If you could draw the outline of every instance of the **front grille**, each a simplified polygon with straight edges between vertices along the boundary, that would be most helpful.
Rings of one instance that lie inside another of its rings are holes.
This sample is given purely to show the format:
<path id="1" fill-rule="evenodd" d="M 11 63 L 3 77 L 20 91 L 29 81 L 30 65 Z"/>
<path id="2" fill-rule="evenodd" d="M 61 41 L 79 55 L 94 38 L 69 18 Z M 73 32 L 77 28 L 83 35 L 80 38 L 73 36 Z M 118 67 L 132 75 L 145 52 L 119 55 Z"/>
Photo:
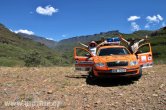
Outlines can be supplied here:
<path id="1" fill-rule="evenodd" d="M 122 66 L 128 66 L 128 62 L 126 61 L 116 61 L 112 62 L 107 62 L 107 66 L 109 67 Z"/>

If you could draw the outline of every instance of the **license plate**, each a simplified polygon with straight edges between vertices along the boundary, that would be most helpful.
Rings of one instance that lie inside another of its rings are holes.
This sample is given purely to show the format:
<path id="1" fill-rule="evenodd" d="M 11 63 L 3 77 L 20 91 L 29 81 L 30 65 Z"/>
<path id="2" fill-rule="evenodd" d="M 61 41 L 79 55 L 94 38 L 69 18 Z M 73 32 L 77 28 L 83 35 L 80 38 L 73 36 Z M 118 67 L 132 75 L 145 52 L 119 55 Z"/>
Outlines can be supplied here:
<path id="1" fill-rule="evenodd" d="M 110 72 L 115 73 L 119 73 L 126 72 L 126 69 L 114 69 Z"/>

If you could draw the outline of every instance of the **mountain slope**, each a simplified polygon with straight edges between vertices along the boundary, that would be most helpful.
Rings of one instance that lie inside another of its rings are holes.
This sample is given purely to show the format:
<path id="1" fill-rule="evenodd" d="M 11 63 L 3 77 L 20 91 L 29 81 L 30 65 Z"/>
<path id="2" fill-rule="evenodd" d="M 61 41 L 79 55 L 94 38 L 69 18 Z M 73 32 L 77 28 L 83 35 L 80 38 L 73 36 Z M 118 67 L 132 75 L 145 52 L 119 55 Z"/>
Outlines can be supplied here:
<path id="1" fill-rule="evenodd" d="M 30 35 L 22 33 L 19 33 L 17 34 L 25 38 L 28 38 L 36 42 L 38 42 L 47 46 L 50 48 L 52 48 L 56 46 L 57 44 L 57 42 L 52 40 L 51 40 L 41 37 L 34 35 Z"/>
<path id="2" fill-rule="evenodd" d="M 166 27 L 164 27 L 160 29 L 152 32 L 151 35 L 150 41 L 152 45 L 153 53 L 155 59 L 157 63 L 166 63 Z"/>
<path id="3" fill-rule="evenodd" d="M 24 57 L 35 51 L 35 52 L 39 53 L 41 63 L 40 64 L 40 65 L 44 65 L 46 66 L 59 64 L 63 63 L 64 60 L 62 59 L 61 58 L 59 54 L 53 50 L 44 45 L 40 43 L 35 42 L 27 38 L 22 37 L 12 32 L 8 29 L 2 24 L 0 24 L 0 66 L 14 66 L 18 65 L 19 66 L 24 66 L 25 64 Z"/>
<path id="4" fill-rule="evenodd" d="M 103 32 L 101 32 L 98 34 L 91 35 L 79 36 L 74 37 L 66 39 L 59 41 L 55 48 L 55 49 L 59 51 L 59 50 L 69 52 L 76 46 L 79 46 L 79 42 L 85 43 L 86 44 L 91 41 L 97 41 L 104 37 L 105 38 L 112 36 L 116 35 L 114 34 L 118 34 L 121 33 L 117 30 L 113 31 Z"/>
<path id="5" fill-rule="evenodd" d="M 78 42 L 82 42 L 86 44 L 92 40 L 99 40 L 103 37 L 106 38 L 113 37 L 117 34 L 123 34 L 119 32 L 120 31 L 116 31 L 102 32 L 98 34 L 84 36 L 80 36 L 62 40 L 56 44 L 55 42 L 55 46 L 54 49 L 48 48 L 48 45 L 45 44 L 39 41 L 37 36 L 31 36 L 23 37 L 19 35 L 12 32 L 4 26 L 5 25 L 0 24 L 0 66 L 24 66 L 25 62 L 24 57 L 30 55 L 35 55 L 30 53 L 35 52 L 33 51 L 38 52 L 40 57 L 38 58 L 41 62 L 40 61 L 40 65 L 46 66 L 59 65 L 69 65 L 73 64 L 74 60 L 73 59 L 73 48 L 77 46 L 80 46 Z M 157 63 L 166 63 L 166 27 L 165 27 L 155 31 L 145 31 L 147 30 L 139 31 L 135 32 L 131 34 L 125 34 L 123 33 L 125 39 L 132 38 L 141 38 L 146 35 L 150 36 L 149 37 L 150 43 L 151 41 L 153 51 L 154 59 Z M 35 41 L 34 37 L 35 38 L 38 39 Z M 43 39 L 41 38 L 39 38 L 39 39 Z"/>
<path id="6" fill-rule="evenodd" d="M 96 41 L 101 40 L 101 38 L 108 38 L 117 36 L 117 34 L 122 34 L 124 35 L 126 39 L 134 37 L 134 38 L 138 38 L 143 37 L 147 35 L 149 35 L 153 32 L 151 31 L 144 30 L 138 31 L 137 31 L 131 34 L 127 34 L 121 33 L 117 30 L 113 31 L 103 32 L 101 32 L 98 34 L 91 35 L 81 36 L 74 37 L 62 40 L 59 42 L 57 44 L 55 48 L 57 50 L 65 51 L 69 51 L 76 46 L 80 46 L 79 43 L 80 42 L 87 44 L 89 44 L 87 43 L 93 40 Z"/>
<path id="7" fill-rule="evenodd" d="M 158 30 L 153 31 L 143 30 L 137 31 L 130 34 L 121 33 L 118 31 L 100 32 L 102 33 L 92 35 L 82 36 L 75 37 L 63 40 L 60 41 L 55 48 L 55 50 L 60 51 L 65 54 L 66 53 L 71 56 L 73 55 L 73 48 L 77 46 L 82 46 L 78 43 L 81 42 L 87 44 L 91 41 L 94 40 L 100 40 L 102 37 L 107 38 L 113 37 L 117 35 L 117 34 L 121 34 L 123 35 L 125 39 L 132 38 L 140 39 L 145 37 L 147 35 L 149 36 L 149 40 L 152 46 L 153 52 L 153 54 L 155 62 L 160 63 L 166 63 L 166 27 L 164 27 Z"/>

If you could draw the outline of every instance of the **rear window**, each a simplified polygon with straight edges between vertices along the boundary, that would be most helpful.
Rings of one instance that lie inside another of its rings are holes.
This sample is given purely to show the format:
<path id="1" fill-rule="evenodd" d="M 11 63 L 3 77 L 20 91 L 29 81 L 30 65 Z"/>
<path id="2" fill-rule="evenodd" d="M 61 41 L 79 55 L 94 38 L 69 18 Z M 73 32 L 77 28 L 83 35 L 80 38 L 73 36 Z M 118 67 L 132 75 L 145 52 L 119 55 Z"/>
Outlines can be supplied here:
<path id="1" fill-rule="evenodd" d="M 98 56 L 104 56 L 117 55 L 125 55 L 130 54 L 127 49 L 123 48 L 105 48 L 100 50 L 99 51 Z"/>

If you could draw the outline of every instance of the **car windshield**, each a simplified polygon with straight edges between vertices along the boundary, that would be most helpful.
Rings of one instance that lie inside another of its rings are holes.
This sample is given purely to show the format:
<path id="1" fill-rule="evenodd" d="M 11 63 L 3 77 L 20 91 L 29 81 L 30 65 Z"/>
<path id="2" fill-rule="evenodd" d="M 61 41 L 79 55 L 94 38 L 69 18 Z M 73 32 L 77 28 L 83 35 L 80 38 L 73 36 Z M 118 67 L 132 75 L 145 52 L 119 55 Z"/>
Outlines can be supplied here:
<path id="1" fill-rule="evenodd" d="M 98 54 L 98 56 L 104 56 L 117 55 L 124 55 L 131 54 L 124 48 L 103 48 L 105 49 L 101 49 Z"/>

